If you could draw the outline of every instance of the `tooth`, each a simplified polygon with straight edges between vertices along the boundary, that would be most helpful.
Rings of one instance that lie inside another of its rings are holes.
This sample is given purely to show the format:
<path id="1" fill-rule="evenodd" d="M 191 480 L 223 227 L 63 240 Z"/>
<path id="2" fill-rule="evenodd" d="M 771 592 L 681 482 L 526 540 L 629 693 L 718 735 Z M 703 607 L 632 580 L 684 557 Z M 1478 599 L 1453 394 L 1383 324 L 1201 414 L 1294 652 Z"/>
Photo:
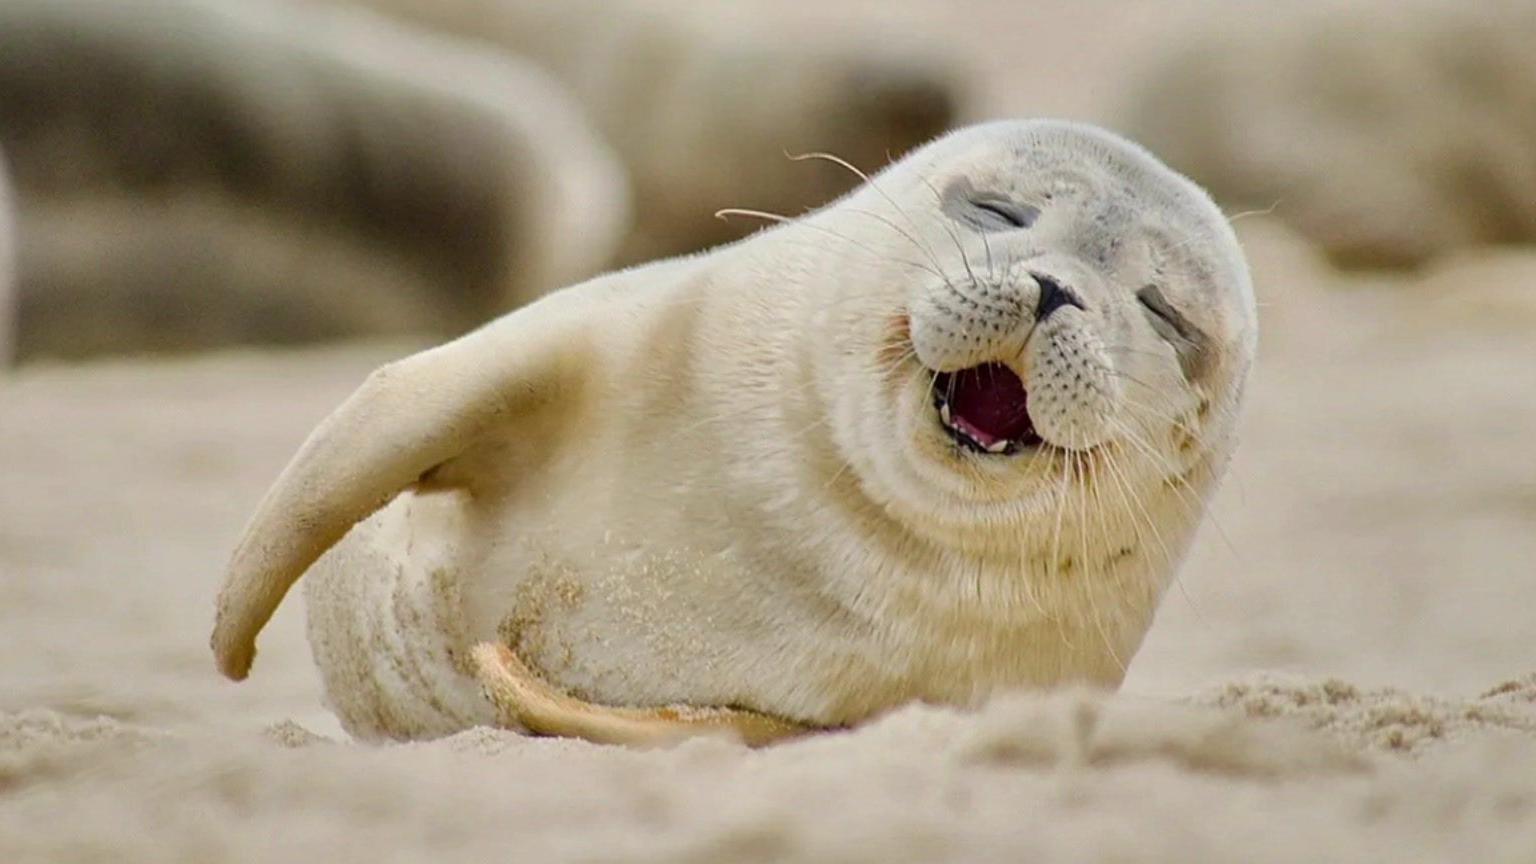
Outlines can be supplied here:
<path id="1" fill-rule="evenodd" d="M 940 405 L 939 411 L 944 424 L 951 425 L 951 414 L 949 405 L 946 403 Z"/>
<path id="2" fill-rule="evenodd" d="M 1011 441 L 1007 439 L 1001 439 L 986 447 L 986 450 L 990 453 L 1002 453 L 1011 443 Z"/>

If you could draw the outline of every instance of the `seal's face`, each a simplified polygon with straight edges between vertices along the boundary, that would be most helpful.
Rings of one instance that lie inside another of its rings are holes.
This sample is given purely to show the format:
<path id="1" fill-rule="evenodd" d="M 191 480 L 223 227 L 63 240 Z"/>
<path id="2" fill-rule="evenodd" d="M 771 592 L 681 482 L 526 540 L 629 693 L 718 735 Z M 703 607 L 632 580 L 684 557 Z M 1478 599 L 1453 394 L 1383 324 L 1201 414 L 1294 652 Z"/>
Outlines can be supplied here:
<path id="1" fill-rule="evenodd" d="M 1085 482 L 1096 469 L 1110 489 L 1180 479 L 1201 464 L 1220 469 L 1230 449 L 1231 420 L 1254 347 L 1254 308 L 1245 265 L 1225 220 L 1203 192 L 1135 146 L 1100 131 L 1065 123 L 1031 122 L 984 126 L 942 139 L 886 173 L 829 212 L 844 214 L 835 225 L 848 238 L 889 255 L 882 265 L 856 255 L 857 283 L 869 285 L 868 270 L 882 269 L 879 289 L 843 299 L 824 317 L 839 365 L 863 365 L 867 374 L 837 376 L 860 383 L 826 395 L 848 432 L 842 445 L 868 487 L 896 509 L 920 509 L 949 521 L 975 521 L 979 505 L 998 505 L 1017 515 L 1040 510 L 1062 483 Z"/>

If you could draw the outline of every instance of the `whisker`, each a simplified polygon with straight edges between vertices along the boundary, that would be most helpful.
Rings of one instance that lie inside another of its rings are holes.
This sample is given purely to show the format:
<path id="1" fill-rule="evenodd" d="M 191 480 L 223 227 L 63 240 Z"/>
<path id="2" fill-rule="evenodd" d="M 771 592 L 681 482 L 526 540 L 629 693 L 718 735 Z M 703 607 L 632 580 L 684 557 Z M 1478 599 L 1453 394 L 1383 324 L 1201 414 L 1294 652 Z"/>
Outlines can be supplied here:
<path id="1" fill-rule="evenodd" d="M 877 250 L 860 241 L 811 222 L 765 211 L 742 208 L 724 208 L 715 212 L 715 218 L 724 219 L 731 216 L 737 216 L 757 219 L 816 230 L 858 247 L 881 260 L 895 260 L 926 271 L 942 280 L 946 279 L 943 273 L 916 262 L 892 259 L 888 252 Z"/>
<path id="2" fill-rule="evenodd" d="M 1088 540 L 1089 532 L 1088 511 L 1093 510 L 1099 523 L 1101 544 L 1107 542 L 1109 533 L 1102 503 L 1097 494 L 1097 484 L 1090 481 L 1088 455 L 1074 452 L 1073 459 L 1079 475 L 1079 521 L 1078 525 L 1082 559 L 1079 563 L 1079 573 L 1088 598 L 1091 617 L 1105 648 L 1122 674 L 1126 672 L 1126 665 L 1120 657 L 1104 624 L 1102 611 L 1098 604 L 1095 580 L 1088 578 L 1090 544 Z M 1094 506 L 1090 508 L 1088 502 L 1088 493 L 1094 491 Z"/>
<path id="3" fill-rule="evenodd" d="M 1060 560 L 1061 537 L 1068 493 L 1071 486 L 1069 471 L 1070 462 L 1063 457 L 1061 481 L 1057 488 L 1056 516 L 1052 539 L 1052 550 L 1050 558 L 1050 564 L 1053 586 L 1059 587 L 1060 579 Z M 1065 622 L 1058 617 L 1057 622 L 1058 631 L 1069 650 L 1076 651 L 1075 645 L 1067 634 Z"/>
<path id="4" fill-rule="evenodd" d="M 888 219 L 872 211 L 849 207 L 849 212 L 867 216 L 877 220 L 884 224 L 912 243 L 919 251 L 927 255 L 934 266 L 936 275 L 942 271 L 942 266 L 929 248 L 923 245 L 911 234 Z"/>
<path id="5" fill-rule="evenodd" d="M 813 152 L 795 155 L 786 154 L 793 161 L 822 160 L 838 166 L 852 173 L 886 200 L 901 217 L 905 219 L 914 230 L 921 234 L 921 229 L 908 213 L 866 173 L 846 160 L 833 154 L 825 152 Z M 937 265 L 936 257 L 930 248 L 927 252 Z M 944 270 L 940 265 L 939 270 Z"/>
<path id="6" fill-rule="evenodd" d="M 1266 208 L 1244 211 L 1225 217 L 1229 224 L 1237 221 L 1240 219 L 1256 216 L 1270 215 L 1276 211 L 1283 199 L 1276 199 Z"/>
<path id="7" fill-rule="evenodd" d="M 1209 520 L 1230 552 L 1239 563 L 1246 563 L 1224 527 L 1195 488 L 1177 471 L 1169 465 L 1147 444 L 1138 437 L 1129 427 L 1116 423 L 1126 439 L 1136 446 L 1158 466 L 1165 480 L 1173 480 L 1182 485 L 1187 492 L 1180 492 L 1181 498 L 1190 512 L 1198 516 L 1204 516 Z M 1169 488 L 1178 491 L 1176 487 Z"/>
<path id="8" fill-rule="evenodd" d="M 947 221 L 942 221 L 941 225 L 949 236 L 956 248 L 957 252 L 971 282 L 975 285 L 977 281 L 963 246 L 959 238 Z M 936 201 L 942 209 L 942 197 L 938 191 L 926 177 L 922 177 L 921 180 L 934 196 Z"/>

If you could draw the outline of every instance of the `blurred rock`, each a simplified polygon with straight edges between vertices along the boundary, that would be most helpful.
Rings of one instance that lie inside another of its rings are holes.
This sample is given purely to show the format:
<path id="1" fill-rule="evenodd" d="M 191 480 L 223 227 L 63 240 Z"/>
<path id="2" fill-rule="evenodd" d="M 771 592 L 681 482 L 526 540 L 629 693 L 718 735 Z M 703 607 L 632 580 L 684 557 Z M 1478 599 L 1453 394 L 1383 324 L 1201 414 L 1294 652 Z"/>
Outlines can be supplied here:
<path id="1" fill-rule="evenodd" d="M 1272 208 L 1341 265 L 1356 267 L 1406 267 L 1471 245 L 1536 241 L 1536 25 L 1536 2 L 1517 0 L 1461 4 L 1421 0 L 1388 6 L 1324 0 L 1305 4 L 1216 4 L 1189 18 L 1184 37 L 1132 87 L 1121 127 L 1233 207 Z"/>
<path id="2" fill-rule="evenodd" d="M 740 237 L 759 226 L 752 221 L 714 219 L 719 208 L 746 207 L 795 216 L 855 186 L 859 178 L 833 165 L 790 161 L 786 155 L 827 150 L 870 172 L 947 129 L 958 111 L 959 85 L 940 56 L 843 39 L 799 41 L 767 38 L 763 15 L 733 16 L 713 3 L 683 7 L 611 0 L 350 0 L 450 33 L 483 40 L 543 65 L 569 87 L 626 163 L 633 184 L 637 219 L 622 259 L 636 261 L 688 252 Z"/>
<path id="3" fill-rule="evenodd" d="M 227 0 L 8 0 L 0 5 L 0 140 L 12 159 L 19 215 L 19 355 L 24 359 L 408 332 L 450 335 L 600 269 L 609 261 L 630 219 L 622 170 L 564 90 L 544 73 L 503 54 L 409 28 L 366 11 Z"/>

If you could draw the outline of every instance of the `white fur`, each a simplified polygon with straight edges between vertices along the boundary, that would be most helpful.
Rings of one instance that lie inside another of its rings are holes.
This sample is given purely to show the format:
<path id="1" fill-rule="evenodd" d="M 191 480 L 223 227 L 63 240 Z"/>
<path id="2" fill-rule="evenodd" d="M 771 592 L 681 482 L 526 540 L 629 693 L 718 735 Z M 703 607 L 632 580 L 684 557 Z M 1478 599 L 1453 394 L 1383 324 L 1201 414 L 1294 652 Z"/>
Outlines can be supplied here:
<path id="1" fill-rule="evenodd" d="M 333 706 L 348 729 L 363 737 L 437 735 L 496 718 L 464 666 L 472 643 L 502 639 L 543 676 L 579 697 L 606 705 L 735 705 L 815 725 L 851 724 L 912 699 L 968 705 L 1006 687 L 1120 681 L 1233 448 L 1233 418 L 1255 346 L 1255 312 L 1245 264 L 1224 219 L 1204 194 L 1133 145 L 1090 127 L 1034 120 L 971 127 L 932 143 L 825 210 L 709 254 L 618 273 L 558 293 L 454 342 L 384 367 L 312 435 L 262 504 L 232 562 L 212 642 L 222 670 L 239 678 L 249 669 L 255 635 L 294 580 L 307 570 L 311 641 Z M 1015 366 L 1034 395 L 1074 369 L 1098 383 L 1043 407 L 1038 426 L 1051 446 L 1002 458 L 959 450 L 942 430 L 928 396 L 934 370 L 990 359 Z M 1010 276 L 1028 269 L 1071 280 L 1086 308 L 1064 309 L 1023 340 L 1033 314 L 1016 315 L 997 339 L 966 349 L 929 334 L 935 292 L 992 293 L 1033 310 L 1034 281 Z M 959 180 L 1041 208 L 1032 229 L 982 235 L 945 210 L 946 192 Z M 1191 381 L 1134 296 L 1151 282 L 1211 338 L 1200 374 Z"/>

